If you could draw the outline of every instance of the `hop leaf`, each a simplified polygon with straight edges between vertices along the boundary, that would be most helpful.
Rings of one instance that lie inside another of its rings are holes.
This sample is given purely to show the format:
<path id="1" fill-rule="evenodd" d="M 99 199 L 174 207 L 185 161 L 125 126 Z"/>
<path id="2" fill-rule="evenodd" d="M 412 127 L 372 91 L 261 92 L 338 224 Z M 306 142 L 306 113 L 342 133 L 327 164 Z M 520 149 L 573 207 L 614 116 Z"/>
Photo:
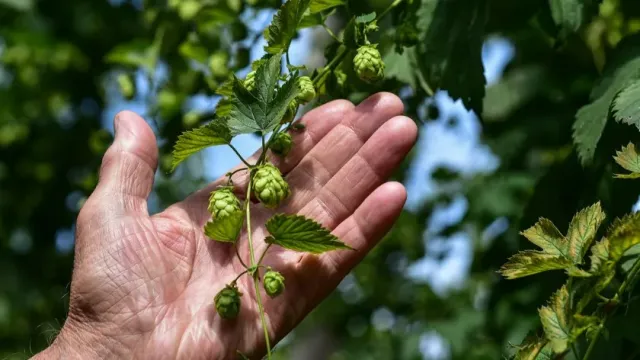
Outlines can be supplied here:
<path id="1" fill-rule="evenodd" d="M 240 311 L 241 299 L 242 294 L 239 291 L 235 283 L 231 285 L 228 285 L 217 294 L 214 299 L 216 310 L 221 317 L 225 319 L 232 319 L 236 318 Z"/>
<path id="2" fill-rule="evenodd" d="M 283 178 L 279 169 L 271 164 L 266 164 L 259 167 L 253 176 L 252 186 L 257 199 L 267 208 L 276 208 L 290 195 L 289 186 Z"/>
<path id="3" fill-rule="evenodd" d="M 217 217 L 207 223 L 204 228 L 204 232 L 206 236 L 215 241 L 224 242 L 235 243 L 242 229 L 244 218 L 244 212 L 240 210 L 236 210 L 225 215 Z"/>
<path id="4" fill-rule="evenodd" d="M 219 145 L 229 144 L 232 137 L 229 128 L 224 120 L 218 119 L 210 123 L 201 127 L 185 132 L 179 136 L 178 140 L 175 145 L 173 151 L 172 170 L 174 170 L 180 163 L 193 154 L 207 147 Z"/>
<path id="5" fill-rule="evenodd" d="M 552 222 L 547 219 L 541 218 L 533 227 L 521 232 L 529 241 L 540 247 L 543 251 L 524 251 L 512 256 L 500 271 L 506 278 L 513 279 L 555 269 L 566 269 L 571 276 L 590 276 L 590 273 L 580 269 L 576 266 L 582 264 L 583 257 L 595 238 L 598 229 L 606 217 L 599 202 L 589 207 L 581 210 L 572 220 L 566 237 L 562 235 Z"/>
<path id="6" fill-rule="evenodd" d="M 271 25 L 264 31 L 264 36 L 267 42 L 267 46 L 265 46 L 265 51 L 270 54 L 276 54 L 282 51 L 286 51 L 296 34 L 298 28 L 310 4 L 311 0 L 287 0 L 274 16 Z"/>
<path id="7" fill-rule="evenodd" d="M 291 149 L 292 149 L 293 143 L 291 135 L 288 133 L 278 133 L 271 146 L 271 150 L 276 154 L 282 156 L 287 156 Z"/>
<path id="8" fill-rule="evenodd" d="M 616 174 L 615 177 L 617 178 L 634 179 L 640 178 L 640 155 L 637 151 L 633 143 L 629 143 L 627 146 L 616 152 L 614 159 L 620 166 L 627 170 L 631 172 L 630 174 Z"/>
<path id="9" fill-rule="evenodd" d="M 365 82 L 374 83 L 384 78 L 384 72 L 385 66 L 379 51 L 378 52 L 377 45 L 365 45 L 358 48 L 357 53 L 353 60 L 354 64 L 354 69 L 358 76 Z"/>
<path id="10" fill-rule="evenodd" d="M 284 215 L 280 214 L 274 216 L 266 223 L 266 227 L 271 236 L 266 238 L 266 242 L 275 244 L 291 250 L 319 254 L 327 251 L 341 249 L 352 249 L 342 242 L 319 224 L 311 219 L 296 215 Z"/>
<path id="11" fill-rule="evenodd" d="M 523 341 L 521 345 L 517 346 L 517 351 L 514 360 L 552 360 L 553 356 L 553 351 L 550 344 L 545 339 L 538 336 L 532 333 L 527 336 Z"/>
<path id="12" fill-rule="evenodd" d="M 308 102 L 312 100 L 316 97 L 316 91 L 312 80 L 307 76 L 303 76 L 298 79 L 297 85 L 301 91 L 296 99 L 299 103 L 303 104 Z"/>
<path id="13" fill-rule="evenodd" d="M 285 288 L 285 280 L 284 276 L 280 273 L 276 271 L 270 269 L 264 274 L 263 282 L 264 288 L 266 292 L 271 298 L 275 298 L 283 292 Z"/>
<path id="14" fill-rule="evenodd" d="M 621 258 L 624 253 L 632 247 L 640 243 L 640 213 L 635 213 L 626 216 L 620 219 L 616 219 L 613 223 L 606 237 L 609 242 L 609 260 L 616 262 Z"/>
<path id="15" fill-rule="evenodd" d="M 569 342 L 571 333 L 569 320 L 571 315 L 571 306 L 569 293 L 566 286 L 563 287 L 551 296 L 550 304 L 539 309 L 539 313 L 545 334 L 550 343 L 555 353 L 561 353 L 566 350 Z"/>
<path id="16" fill-rule="evenodd" d="M 241 211 L 241 205 L 239 200 L 233 192 L 233 187 L 223 187 L 212 192 L 210 196 L 208 209 L 214 218 L 220 218 L 224 217 L 229 216 L 235 212 Z"/>
<path id="17" fill-rule="evenodd" d="M 227 65 L 229 60 L 229 55 L 225 52 L 220 51 L 213 54 L 209 60 L 209 69 L 214 77 L 218 79 L 223 79 L 227 77 L 229 73 L 229 70 Z"/>

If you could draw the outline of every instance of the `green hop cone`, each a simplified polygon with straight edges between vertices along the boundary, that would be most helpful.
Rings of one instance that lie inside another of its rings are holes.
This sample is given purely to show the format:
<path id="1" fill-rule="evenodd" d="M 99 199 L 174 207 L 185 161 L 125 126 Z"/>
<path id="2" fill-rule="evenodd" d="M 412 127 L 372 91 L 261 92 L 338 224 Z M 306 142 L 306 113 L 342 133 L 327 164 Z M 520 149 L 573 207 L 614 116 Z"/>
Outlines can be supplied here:
<path id="1" fill-rule="evenodd" d="M 257 168 L 257 169 L 254 175 L 252 186 L 257 199 L 267 208 L 275 208 L 288 197 L 290 193 L 288 184 L 286 182 L 283 178 L 280 170 L 271 164 L 266 164 Z"/>
<path id="2" fill-rule="evenodd" d="M 255 81 L 256 71 L 252 71 L 248 73 L 244 81 L 244 85 L 245 87 L 248 91 L 252 91 L 255 90 L 256 86 Z"/>
<path id="3" fill-rule="evenodd" d="M 217 294 L 214 299 L 216 310 L 221 317 L 225 319 L 232 319 L 236 318 L 240 310 L 241 300 L 240 298 L 242 295 L 235 284 L 231 284 L 233 285 L 228 285 Z"/>
<path id="4" fill-rule="evenodd" d="M 298 79 L 297 84 L 300 90 L 300 92 L 296 99 L 299 103 L 303 104 L 308 102 L 312 100 L 316 97 L 316 91 L 313 82 L 309 76 L 303 76 Z"/>
<path id="5" fill-rule="evenodd" d="M 377 48 L 377 45 L 364 45 L 358 48 L 357 53 L 353 60 L 354 64 L 354 69 L 361 80 L 369 83 L 373 83 L 381 80 L 384 76 L 385 65 Z"/>
<path id="6" fill-rule="evenodd" d="M 281 124 L 285 124 L 289 123 L 293 121 L 297 113 L 299 104 L 296 100 L 292 100 L 289 104 L 286 112 L 281 121 Z"/>
<path id="7" fill-rule="evenodd" d="M 136 89 L 135 82 L 133 78 L 130 74 L 120 74 L 117 78 L 118 87 L 123 97 L 127 100 L 131 100 L 135 97 Z"/>
<path id="8" fill-rule="evenodd" d="M 233 213 L 237 211 L 241 211 L 241 204 L 239 200 L 233 192 L 231 187 L 224 187 L 216 190 L 212 192 L 210 196 L 208 210 L 212 214 L 214 218 L 220 218 L 228 216 Z"/>
<path id="9" fill-rule="evenodd" d="M 271 149 L 274 154 L 281 156 L 286 156 L 290 151 L 293 145 L 292 136 L 288 133 L 280 133 L 276 135 L 276 136 L 271 145 Z"/>
<path id="10" fill-rule="evenodd" d="M 284 276 L 280 273 L 276 271 L 270 269 L 264 274 L 263 282 L 264 288 L 267 294 L 272 298 L 274 298 L 281 294 L 285 289 L 285 280 Z"/>

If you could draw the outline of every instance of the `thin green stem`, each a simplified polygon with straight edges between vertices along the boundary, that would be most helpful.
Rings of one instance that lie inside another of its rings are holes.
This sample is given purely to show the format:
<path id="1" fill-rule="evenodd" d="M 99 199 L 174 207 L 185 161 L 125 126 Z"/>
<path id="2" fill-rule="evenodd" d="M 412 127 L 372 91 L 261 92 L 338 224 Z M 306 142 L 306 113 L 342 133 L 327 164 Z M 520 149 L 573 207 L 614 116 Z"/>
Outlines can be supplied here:
<path id="1" fill-rule="evenodd" d="M 237 173 L 243 171 L 249 170 L 249 168 L 240 168 L 242 169 L 238 169 L 232 172 L 227 173 L 226 175 L 228 178 L 228 183 L 231 184 L 232 184 L 232 177 Z"/>
<path id="2" fill-rule="evenodd" d="M 239 152 L 232 144 L 228 144 L 228 145 L 236 154 L 243 163 L 249 168 L 253 167 L 251 166 L 253 165 L 249 164 Z"/>
<path id="3" fill-rule="evenodd" d="M 618 289 L 613 299 L 613 300 L 618 301 L 633 282 L 637 276 L 640 271 L 640 259 L 637 259 L 630 271 L 628 276 L 624 280 Z M 610 312 L 605 314 L 600 325 L 598 329 L 590 341 L 589 346 L 582 360 L 588 360 L 590 357 L 594 349 L 598 339 L 601 333 L 605 326 L 606 322 L 611 315 L 614 314 L 616 309 Z"/>
<path id="4" fill-rule="evenodd" d="M 252 268 L 255 264 L 255 257 L 253 247 L 251 228 L 251 219 L 250 212 L 251 198 L 251 194 L 253 178 L 250 176 L 247 188 L 247 193 L 245 201 L 246 224 L 247 232 L 248 243 L 250 254 L 250 264 Z"/>
<path id="5" fill-rule="evenodd" d="M 403 0 L 396 0 L 386 8 L 383 12 L 379 14 L 376 18 L 377 21 L 384 17 L 385 16 L 393 9 L 403 2 Z"/>
<path id="6" fill-rule="evenodd" d="M 258 267 L 259 266 L 261 265 L 263 260 L 272 244 L 268 244 L 267 246 L 261 255 L 257 263 Z"/>
<path id="7" fill-rule="evenodd" d="M 336 68 L 341 62 L 349 51 L 345 48 L 332 59 L 332 60 L 318 75 L 314 77 L 313 82 L 314 86 L 318 87 L 317 86 L 320 80 L 327 75 Z"/>
<path id="8" fill-rule="evenodd" d="M 235 248 L 236 255 L 240 262 L 243 266 L 245 269 L 249 269 L 249 268 L 243 260 L 239 252 L 239 250 L 237 244 L 234 244 L 234 248 Z"/>
<path id="9" fill-rule="evenodd" d="M 246 270 L 242 272 L 236 277 L 232 283 L 236 283 L 239 279 L 241 277 L 249 272 L 250 270 L 248 267 Z"/>
<path id="10" fill-rule="evenodd" d="M 342 40 L 338 38 L 332 30 L 324 23 L 323 22 L 322 26 L 326 31 L 333 39 L 339 43 L 342 43 Z"/>
<path id="11" fill-rule="evenodd" d="M 254 272 L 254 286 L 256 294 L 256 297 L 260 314 L 261 320 L 265 338 L 267 351 L 267 358 L 270 360 L 271 358 L 271 352 L 270 341 L 266 321 L 264 308 L 262 303 L 261 294 L 259 286 L 259 271 Z"/>

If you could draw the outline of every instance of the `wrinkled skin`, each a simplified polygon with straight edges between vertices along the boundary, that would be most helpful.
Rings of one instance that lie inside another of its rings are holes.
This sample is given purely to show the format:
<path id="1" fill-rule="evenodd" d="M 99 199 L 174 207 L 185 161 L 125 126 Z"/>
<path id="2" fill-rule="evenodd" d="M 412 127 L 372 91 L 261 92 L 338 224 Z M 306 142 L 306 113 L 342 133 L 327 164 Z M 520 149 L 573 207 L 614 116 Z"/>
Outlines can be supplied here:
<path id="1" fill-rule="evenodd" d="M 103 159 L 99 184 L 82 209 L 77 220 L 77 237 L 68 318 L 55 342 L 35 358 L 96 359 L 124 358 L 167 359 L 235 359 L 237 349 L 253 359 L 262 357 L 266 351 L 251 279 L 244 276 L 237 284 L 243 294 L 240 315 L 233 321 L 221 319 L 213 304 L 214 296 L 243 269 L 231 245 L 208 240 L 201 229 L 209 218 L 207 207 L 209 193 L 225 179 L 221 179 L 158 214 L 148 215 L 147 202 L 157 164 L 157 148 L 155 136 L 144 120 L 132 112 L 121 112 L 115 118 L 116 138 Z M 401 184 L 385 181 L 415 143 L 417 128 L 411 120 L 400 115 L 403 110 L 401 101 L 394 95 L 383 93 L 369 98 L 357 107 L 346 101 L 335 101 L 309 112 L 302 120 L 308 128 L 303 132 L 293 134 L 296 146 L 286 159 L 272 158 L 291 186 L 292 195 L 277 211 L 304 215 L 319 221 L 356 251 L 336 251 L 314 256 L 276 248 L 270 250 L 263 263 L 281 272 L 286 277 L 286 292 L 274 299 L 268 298 L 260 285 L 272 346 L 282 338 L 331 292 L 348 273 L 386 233 L 399 215 L 406 199 L 406 192 Z M 253 239 L 258 257 L 264 248 L 264 223 L 274 212 L 256 204 L 252 209 Z M 249 262 L 248 240 L 244 231 L 239 242 L 239 253 Z M 240 173 L 233 178 L 238 190 L 246 188 L 246 175 Z"/>

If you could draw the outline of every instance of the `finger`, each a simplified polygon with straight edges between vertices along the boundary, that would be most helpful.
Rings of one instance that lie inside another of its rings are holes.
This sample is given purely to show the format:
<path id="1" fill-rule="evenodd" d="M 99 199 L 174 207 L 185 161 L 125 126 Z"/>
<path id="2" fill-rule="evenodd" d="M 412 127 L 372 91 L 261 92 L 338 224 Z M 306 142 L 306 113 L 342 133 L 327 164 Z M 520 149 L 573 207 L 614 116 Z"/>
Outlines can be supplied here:
<path id="1" fill-rule="evenodd" d="M 124 111 L 117 114 L 114 120 L 115 139 L 104 155 L 100 171 L 99 182 L 94 192 L 83 207 L 84 213 L 99 211 L 111 218 L 125 214 L 147 214 L 147 199 L 152 189 L 157 163 L 158 153 L 155 135 L 147 123 L 139 116 L 132 112 Z"/>
<path id="2" fill-rule="evenodd" d="M 352 113 L 355 107 L 351 102 L 344 100 L 336 100 L 321 106 L 308 112 L 300 119 L 300 123 L 305 124 L 305 130 L 301 132 L 291 132 L 294 144 L 292 151 L 283 159 L 276 156 L 269 155 L 270 160 L 284 173 L 288 172 L 298 164 L 302 158 L 338 124 Z M 174 206 L 182 211 L 186 211 L 192 219 L 198 223 L 205 223 L 209 216 L 206 210 L 210 193 L 219 186 L 225 183 L 227 179 L 224 177 L 215 181 L 204 188 L 192 194 L 183 201 Z M 247 172 L 242 172 L 232 177 L 236 189 L 244 191 L 247 184 Z M 257 151 L 248 161 L 255 164 L 262 151 Z M 233 171 L 245 167 L 242 163 L 230 171 Z"/>
<path id="3" fill-rule="evenodd" d="M 332 233 L 354 249 L 331 251 L 319 256 L 304 254 L 292 269 L 283 271 L 287 280 L 287 289 L 284 293 L 286 298 L 279 305 L 285 304 L 289 310 L 282 318 L 273 320 L 278 321 L 273 328 L 286 333 L 290 329 L 327 296 L 331 293 L 344 277 L 366 256 L 391 228 L 401 212 L 406 200 L 406 190 L 402 184 L 395 182 L 389 182 L 382 185 L 369 195 L 356 211 L 336 228 Z M 278 304 L 268 304 L 268 306 L 275 306 Z"/>
<path id="4" fill-rule="evenodd" d="M 325 185 L 359 152 L 361 148 L 378 129 L 395 116 L 400 115 L 403 111 L 402 101 L 395 95 L 388 93 L 381 93 L 370 97 L 358 106 L 350 117 L 346 118 L 337 126 L 310 151 L 291 172 L 286 178 L 294 195 L 289 201 L 285 208 L 285 212 L 297 212 L 311 202 Z M 375 156 L 385 157 L 387 145 L 377 140 L 378 149 L 371 149 Z M 359 174 L 352 174 L 348 180 L 355 182 Z M 381 134 L 378 139 L 385 135 Z"/>
<path id="5" fill-rule="evenodd" d="M 336 174 L 319 189 L 315 191 L 313 198 L 309 199 L 309 195 L 299 191 L 293 192 L 301 195 L 294 195 L 291 205 L 291 209 L 286 209 L 285 212 L 297 212 L 314 219 L 330 229 L 334 228 L 348 216 L 353 213 L 369 194 L 386 180 L 407 155 L 416 141 L 417 135 L 417 127 L 411 119 L 403 116 L 399 116 L 391 119 L 379 128 L 347 163 L 338 170 Z"/>

